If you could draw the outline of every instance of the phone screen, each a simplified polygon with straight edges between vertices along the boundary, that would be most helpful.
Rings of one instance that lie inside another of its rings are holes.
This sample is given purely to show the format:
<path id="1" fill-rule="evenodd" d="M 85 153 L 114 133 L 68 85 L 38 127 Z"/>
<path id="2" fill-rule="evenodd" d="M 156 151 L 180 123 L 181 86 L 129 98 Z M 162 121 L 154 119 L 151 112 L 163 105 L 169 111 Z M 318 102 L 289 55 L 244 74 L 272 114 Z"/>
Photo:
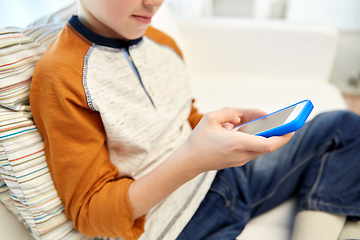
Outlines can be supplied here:
<path id="1" fill-rule="evenodd" d="M 290 107 L 278 112 L 269 115 L 264 118 L 246 123 L 237 130 L 245 133 L 253 135 L 279 126 L 285 123 L 285 122 L 296 107 L 297 105 Z"/>

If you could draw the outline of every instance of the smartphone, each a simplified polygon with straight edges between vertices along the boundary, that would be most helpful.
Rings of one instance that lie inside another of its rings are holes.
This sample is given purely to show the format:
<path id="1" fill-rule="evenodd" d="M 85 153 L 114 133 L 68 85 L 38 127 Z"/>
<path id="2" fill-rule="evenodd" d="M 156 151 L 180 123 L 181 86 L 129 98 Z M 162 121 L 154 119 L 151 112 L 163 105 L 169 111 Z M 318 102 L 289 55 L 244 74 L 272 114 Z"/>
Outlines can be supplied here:
<path id="1" fill-rule="evenodd" d="M 262 117 L 238 126 L 232 129 L 232 131 L 240 131 L 248 134 L 261 136 L 265 137 L 278 136 L 284 135 L 288 133 L 293 132 L 299 129 L 303 126 L 307 119 L 313 109 L 313 103 L 309 100 L 304 100 Z"/>

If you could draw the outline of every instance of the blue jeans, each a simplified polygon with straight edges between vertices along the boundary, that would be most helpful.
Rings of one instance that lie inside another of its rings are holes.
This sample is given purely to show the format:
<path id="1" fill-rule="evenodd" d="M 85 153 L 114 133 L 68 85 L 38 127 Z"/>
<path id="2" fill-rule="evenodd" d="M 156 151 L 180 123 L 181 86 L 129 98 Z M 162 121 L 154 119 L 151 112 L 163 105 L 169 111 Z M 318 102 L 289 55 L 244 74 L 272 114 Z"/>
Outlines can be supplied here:
<path id="1" fill-rule="evenodd" d="M 294 136 L 289 143 L 274 152 L 263 155 L 241 167 L 231 168 L 218 171 L 217 175 L 209 191 L 193 217 L 178 237 L 177 240 L 198 239 L 235 239 L 241 232 L 249 220 L 275 207 L 293 196 L 297 196 L 297 210 L 317 210 L 342 215 L 360 217 L 360 117 L 348 111 L 337 111 L 319 115 L 302 127 Z"/>

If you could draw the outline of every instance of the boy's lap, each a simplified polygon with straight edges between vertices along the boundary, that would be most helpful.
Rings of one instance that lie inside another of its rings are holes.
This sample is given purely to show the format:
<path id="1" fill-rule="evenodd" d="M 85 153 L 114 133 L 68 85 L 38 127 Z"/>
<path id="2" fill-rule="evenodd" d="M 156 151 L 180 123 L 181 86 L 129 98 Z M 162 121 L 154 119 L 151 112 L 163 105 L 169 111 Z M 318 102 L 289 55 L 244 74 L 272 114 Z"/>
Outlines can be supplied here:
<path id="1" fill-rule="evenodd" d="M 298 193 L 301 188 L 303 192 L 310 191 L 318 177 L 320 167 L 323 156 L 326 152 L 336 148 L 341 148 L 344 146 L 335 146 L 338 141 L 344 142 L 350 142 L 360 136 L 360 117 L 348 111 L 334 111 L 319 115 L 304 125 L 304 127 L 297 131 L 289 143 L 277 150 L 271 153 L 263 155 L 245 165 L 244 167 L 251 194 L 252 217 L 257 216 L 275 207 Z M 349 164 L 338 160 L 336 164 L 338 168 Z M 331 186 L 322 186 L 324 187 L 331 188 Z M 354 148 L 349 145 L 349 149 Z M 349 158 L 348 161 L 354 161 Z M 326 176 L 328 179 L 332 176 Z"/>
<path id="2" fill-rule="evenodd" d="M 195 214 L 178 239 L 186 239 L 186 236 L 193 236 L 200 233 L 199 238 L 206 236 L 207 239 L 217 235 L 217 237 L 230 234 L 234 235 L 233 240 L 240 233 L 250 219 L 270 210 L 298 193 L 304 180 L 304 174 L 308 178 L 307 181 L 315 182 L 320 164 L 321 155 L 334 142 L 334 137 L 340 129 L 345 129 L 347 124 L 360 122 L 360 118 L 346 111 L 340 111 L 322 114 L 315 118 L 298 131 L 293 138 L 288 144 L 272 153 L 266 154 L 252 161 L 241 167 L 220 170 L 217 175 L 213 183 L 211 188 Z M 314 173 L 309 173 L 311 168 Z"/>

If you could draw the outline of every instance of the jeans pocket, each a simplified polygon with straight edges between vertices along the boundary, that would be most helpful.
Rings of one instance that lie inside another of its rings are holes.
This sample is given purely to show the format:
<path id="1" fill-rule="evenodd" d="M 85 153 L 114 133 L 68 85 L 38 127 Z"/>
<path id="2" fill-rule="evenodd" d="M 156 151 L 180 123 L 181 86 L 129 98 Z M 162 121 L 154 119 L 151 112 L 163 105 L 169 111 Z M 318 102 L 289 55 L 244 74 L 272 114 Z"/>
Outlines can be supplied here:
<path id="1" fill-rule="evenodd" d="M 248 217 L 246 213 L 239 208 L 239 209 L 236 208 L 237 194 L 238 196 L 237 192 L 226 178 L 222 177 L 218 177 L 209 190 L 209 192 L 211 192 L 215 193 L 221 197 L 223 201 L 226 208 L 233 214 L 237 217 L 239 217 L 243 219 L 247 219 Z"/>

